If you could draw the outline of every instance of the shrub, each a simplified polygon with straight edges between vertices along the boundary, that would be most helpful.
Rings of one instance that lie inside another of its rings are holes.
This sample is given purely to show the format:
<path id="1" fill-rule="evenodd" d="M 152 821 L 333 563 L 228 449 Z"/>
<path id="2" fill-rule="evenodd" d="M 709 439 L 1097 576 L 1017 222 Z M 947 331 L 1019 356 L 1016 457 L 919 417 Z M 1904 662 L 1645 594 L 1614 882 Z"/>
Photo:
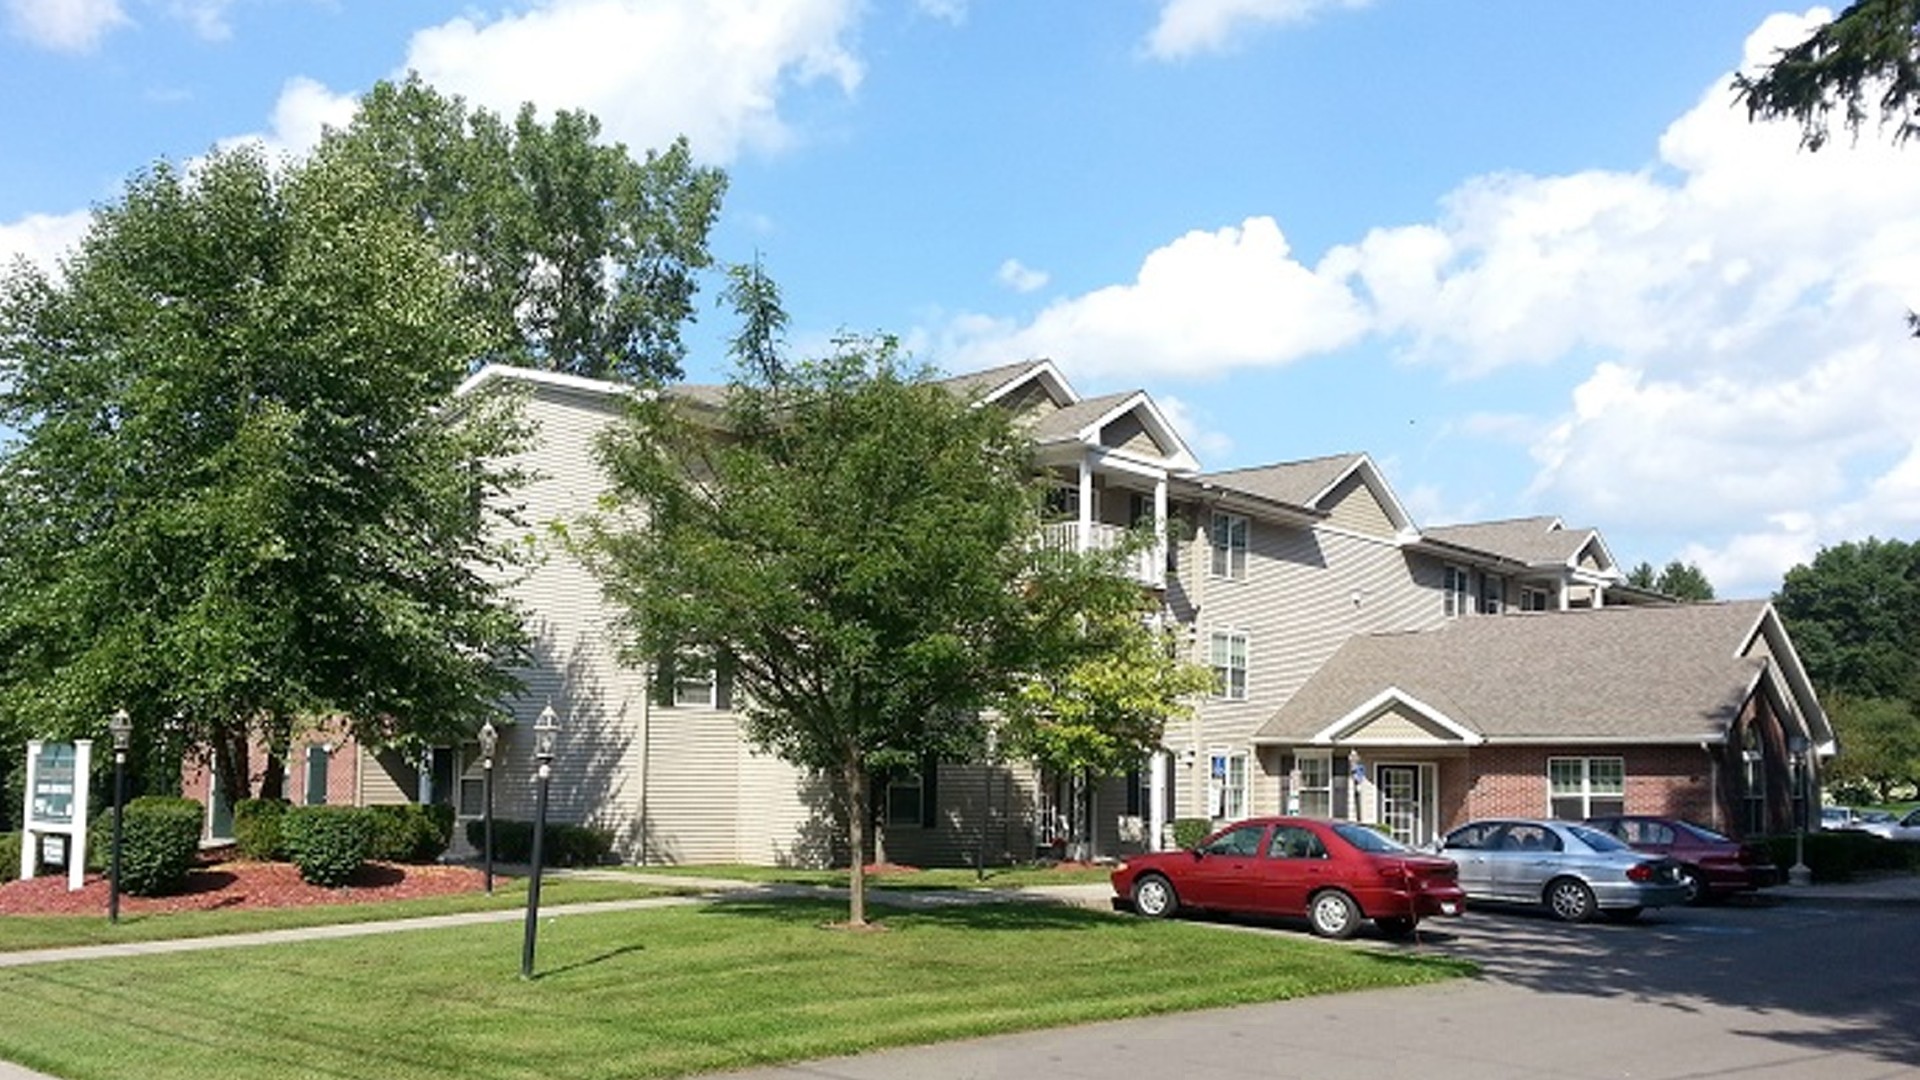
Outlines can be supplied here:
<path id="1" fill-rule="evenodd" d="M 290 805 L 283 800 L 245 799 L 234 804 L 234 830 L 237 853 L 243 858 L 261 861 L 285 861 L 288 856 L 282 837 L 282 820 Z"/>
<path id="2" fill-rule="evenodd" d="M 450 841 L 453 822 L 451 806 L 403 804 L 367 807 L 372 823 L 372 841 L 367 857 L 380 861 L 411 863 L 431 863 L 444 853 Z"/>
<path id="3" fill-rule="evenodd" d="M 0 833 L 0 884 L 4 884 L 17 878 L 19 871 L 19 864 L 22 839 L 22 834 L 18 832 Z"/>
<path id="4" fill-rule="evenodd" d="M 195 800 L 169 796 L 142 796 L 127 803 L 123 811 L 120 888 L 128 894 L 142 896 L 161 896 L 177 891 L 183 886 L 198 850 L 204 814 L 201 804 Z"/>
<path id="5" fill-rule="evenodd" d="M 1863 832 L 1839 830 L 1810 832 L 1805 835 L 1804 858 L 1815 882 L 1841 882 L 1850 880 L 1860 872 L 1910 870 L 1920 855 L 1913 845 L 1889 840 Z M 1769 837 L 1764 841 L 1775 863 L 1783 874 L 1795 863 L 1797 843 L 1794 834 Z"/>
<path id="6" fill-rule="evenodd" d="M 1173 832 L 1175 843 L 1179 849 L 1191 849 L 1198 845 L 1212 830 L 1212 824 L 1209 819 L 1197 818 L 1180 818 L 1173 821 Z"/>
<path id="7" fill-rule="evenodd" d="M 281 822 L 282 839 L 303 880 L 320 886 L 337 887 L 345 885 L 366 861 L 373 840 L 374 818 L 365 809 L 340 806 L 297 806 L 287 810 Z"/>
<path id="8" fill-rule="evenodd" d="M 544 867 L 567 867 L 600 865 L 611 861 L 613 849 L 613 834 L 607 830 L 578 825 L 549 823 L 544 834 L 542 858 Z M 499 861 L 524 863 L 532 860 L 533 823 L 504 819 L 494 819 L 494 857 Z M 470 845 L 479 850 L 484 842 L 484 821 L 469 820 L 466 827 L 466 836 Z"/>

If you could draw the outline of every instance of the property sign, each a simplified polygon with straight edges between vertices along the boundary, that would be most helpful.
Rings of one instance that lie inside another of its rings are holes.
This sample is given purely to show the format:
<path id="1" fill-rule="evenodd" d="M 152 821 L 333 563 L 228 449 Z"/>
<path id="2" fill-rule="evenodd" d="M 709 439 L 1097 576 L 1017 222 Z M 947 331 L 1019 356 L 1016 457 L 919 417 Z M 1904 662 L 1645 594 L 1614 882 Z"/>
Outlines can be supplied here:
<path id="1" fill-rule="evenodd" d="M 76 772 L 75 746 L 70 743 L 49 743 L 41 745 L 35 763 L 30 820 L 47 824 L 70 824 L 73 818 Z"/>

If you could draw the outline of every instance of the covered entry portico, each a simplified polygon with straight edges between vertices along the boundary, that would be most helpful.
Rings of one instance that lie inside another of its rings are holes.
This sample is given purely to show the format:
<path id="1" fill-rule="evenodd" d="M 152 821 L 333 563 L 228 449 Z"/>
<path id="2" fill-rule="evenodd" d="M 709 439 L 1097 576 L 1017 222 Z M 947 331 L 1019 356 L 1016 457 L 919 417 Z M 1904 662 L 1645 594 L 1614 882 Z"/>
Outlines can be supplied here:
<path id="1" fill-rule="evenodd" d="M 1262 738 L 1256 744 L 1278 748 L 1283 756 L 1282 809 L 1288 813 L 1348 820 L 1378 826 L 1395 839 L 1417 847 L 1435 840 L 1444 829 L 1442 790 L 1465 786 L 1469 750 L 1483 741 L 1481 736 L 1433 707 L 1392 687 L 1345 715 L 1334 720 L 1303 741 Z"/>

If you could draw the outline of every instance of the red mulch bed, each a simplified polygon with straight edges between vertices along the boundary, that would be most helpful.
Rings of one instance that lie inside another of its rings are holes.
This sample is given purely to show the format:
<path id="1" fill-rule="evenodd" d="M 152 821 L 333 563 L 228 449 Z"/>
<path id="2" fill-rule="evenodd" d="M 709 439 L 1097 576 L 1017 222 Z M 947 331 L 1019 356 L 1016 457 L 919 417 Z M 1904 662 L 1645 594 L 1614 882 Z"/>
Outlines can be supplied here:
<path id="1" fill-rule="evenodd" d="M 121 894 L 122 914 L 150 914 L 219 909 L 253 909 L 365 903 L 479 892 L 484 886 L 482 871 L 462 866 L 371 863 L 363 867 L 350 884 L 340 888 L 325 888 L 304 883 L 293 864 L 226 860 L 191 869 L 184 890 L 176 895 L 149 898 Z M 65 872 L 0 885 L 0 915 L 55 914 L 106 914 L 109 884 L 103 875 L 88 875 L 81 890 L 68 891 Z"/>

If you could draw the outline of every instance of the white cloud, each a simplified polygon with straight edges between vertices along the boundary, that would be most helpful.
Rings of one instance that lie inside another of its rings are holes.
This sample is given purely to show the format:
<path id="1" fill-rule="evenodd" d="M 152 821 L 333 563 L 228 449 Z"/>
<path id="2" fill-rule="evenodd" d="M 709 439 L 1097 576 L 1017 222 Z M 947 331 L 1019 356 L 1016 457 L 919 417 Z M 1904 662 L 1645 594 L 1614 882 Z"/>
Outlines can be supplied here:
<path id="1" fill-rule="evenodd" d="M 1050 275 L 1045 272 L 1028 267 L 1016 259 L 1009 258 L 1002 263 L 995 276 L 1000 283 L 1017 292 L 1029 293 L 1044 287 L 1050 279 Z"/>
<path id="2" fill-rule="evenodd" d="M 968 12 L 968 0 L 915 0 L 915 7 L 923 13 L 933 18 L 957 26 L 965 22 Z"/>
<path id="3" fill-rule="evenodd" d="M 1214 232 L 1192 231 L 1146 256 L 1133 284 L 1111 286 L 1051 304 L 1024 327 L 972 317 L 951 327 L 946 366 L 951 370 L 985 367 L 1022 357 L 1050 357 L 1075 376 L 1211 375 L 1242 367 L 1272 366 L 1353 343 L 1366 328 L 1365 312 L 1344 284 L 1295 261 L 1285 238 L 1272 218 L 1259 217 Z"/>
<path id="4" fill-rule="evenodd" d="M 92 217 L 90 210 L 61 215 L 32 214 L 19 221 L 0 224 L 0 273 L 18 258 L 24 258 L 49 274 L 56 270 L 59 259 L 75 246 L 85 234 Z"/>
<path id="5" fill-rule="evenodd" d="M 275 104 L 268 132 L 231 137 L 220 141 L 222 146 L 250 143 L 259 144 L 270 156 L 293 158 L 302 157 L 317 144 L 327 128 L 341 128 L 350 122 L 357 108 L 357 100 L 353 95 L 335 93 L 316 81 L 305 77 L 296 77 L 285 82 Z"/>
<path id="6" fill-rule="evenodd" d="M 779 112 L 782 94 L 820 82 L 851 95 L 860 83 L 864 68 L 846 43 L 859 8 L 858 0 L 742 0 L 721 4 L 692 0 L 549 0 L 526 11 L 490 19 L 466 16 L 414 34 L 405 64 L 439 89 L 510 115 L 526 100 L 543 109 L 585 109 L 599 117 L 607 136 L 637 149 L 660 146 L 685 133 L 700 159 L 725 164 L 747 150 L 773 153 L 797 139 Z"/>
<path id="7" fill-rule="evenodd" d="M 1210 417 L 1182 398 L 1171 395 L 1163 396 L 1155 395 L 1154 401 L 1169 422 L 1203 465 L 1210 460 L 1219 460 L 1230 456 L 1234 445 L 1230 436 L 1214 427 Z"/>
<path id="8" fill-rule="evenodd" d="M 1223 51 L 1232 48 L 1237 36 L 1252 26 L 1300 23 L 1327 8 L 1357 8 L 1366 6 L 1371 0 L 1164 0 L 1157 22 L 1148 35 L 1146 50 L 1153 58 L 1165 60 L 1181 59 L 1198 53 Z"/>
<path id="9" fill-rule="evenodd" d="M 167 6 L 168 13 L 175 18 L 187 23 L 199 37 L 209 41 L 223 41 L 232 38 L 232 28 L 226 17 L 226 13 L 235 0 L 170 0 Z"/>
<path id="10" fill-rule="evenodd" d="M 5 0 L 8 21 L 13 32 L 39 47 L 55 51 L 79 53 L 92 51 L 108 33 L 132 22 L 117 0 Z"/>

